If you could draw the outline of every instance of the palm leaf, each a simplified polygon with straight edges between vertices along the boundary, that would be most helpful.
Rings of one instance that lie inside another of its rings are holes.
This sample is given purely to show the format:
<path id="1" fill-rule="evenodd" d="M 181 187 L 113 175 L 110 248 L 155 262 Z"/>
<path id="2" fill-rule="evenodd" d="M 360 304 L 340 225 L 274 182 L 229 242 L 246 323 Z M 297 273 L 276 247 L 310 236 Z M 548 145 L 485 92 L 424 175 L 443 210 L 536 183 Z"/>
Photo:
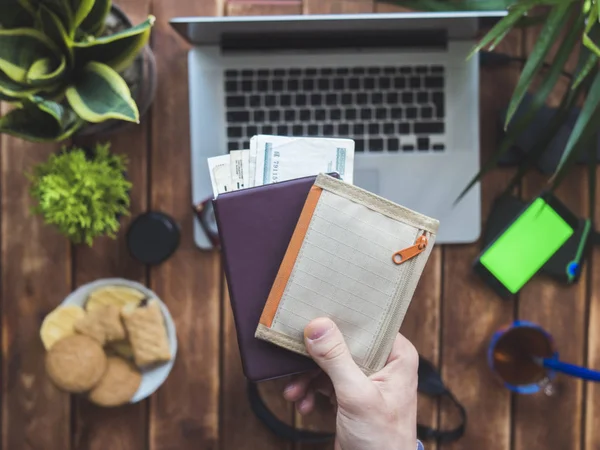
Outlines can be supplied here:
<path id="1" fill-rule="evenodd" d="M 548 52 L 562 29 L 569 20 L 571 14 L 568 14 L 569 9 L 576 11 L 579 5 L 566 2 L 554 7 L 549 16 L 524 67 L 510 102 L 509 105 L 505 123 L 506 128 L 515 113 L 536 74 L 542 66 L 545 58 Z"/>
<path id="2" fill-rule="evenodd" d="M 585 102 L 568 140 L 564 151 L 553 178 L 557 177 L 560 172 L 564 170 L 565 166 L 571 155 L 582 139 L 587 138 L 597 127 L 599 116 L 598 111 L 600 111 L 600 73 L 596 73 L 594 80 L 590 88 Z"/>
<path id="3" fill-rule="evenodd" d="M 588 149 L 588 216 L 590 219 L 593 227 L 595 219 L 595 209 L 596 187 L 597 158 L 596 149 L 596 145 L 590 145 Z"/>
<path id="4" fill-rule="evenodd" d="M 520 20 L 525 13 L 532 8 L 533 4 L 528 3 L 520 4 L 511 9 L 508 14 L 499 21 L 479 42 L 471 51 L 468 56 L 468 59 L 484 48 L 489 44 L 493 42 L 497 45 L 499 36 L 500 37 L 506 36 L 508 30 L 512 29 L 516 23 Z"/>
<path id="5" fill-rule="evenodd" d="M 541 156 L 548 148 L 567 118 L 581 93 L 589 87 L 589 81 L 580 85 L 574 90 L 569 90 L 563 97 L 560 104 L 555 113 L 546 127 L 548 131 L 542 135 L 520 163 L 516 173 L 513 176 L 505 189 L 505 193 L 510 191 L 519 184 L 524 175 L 532 168 Z"/>

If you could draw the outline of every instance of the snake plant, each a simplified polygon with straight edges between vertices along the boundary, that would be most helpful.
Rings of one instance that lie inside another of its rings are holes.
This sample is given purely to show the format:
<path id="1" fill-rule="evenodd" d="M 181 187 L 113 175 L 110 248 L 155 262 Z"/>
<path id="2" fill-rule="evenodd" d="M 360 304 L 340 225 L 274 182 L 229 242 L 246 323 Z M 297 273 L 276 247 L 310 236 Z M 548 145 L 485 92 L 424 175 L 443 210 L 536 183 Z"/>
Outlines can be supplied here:
<path id="1" fill-rule="evenodd" d="M 154 20 L 152 16 L 139 25 L 107 36 L 103 35 L 106 18 L 111 8 L 111 0 L 0 0 L 0 99 L 11 103 L 15 106 L 0 119 L 0 131 L 36 142 L 61 141 L 69 137 L 87 123 L 97 123 L 112 119 L 139 122 L 139 112 L 127 84 L 119 74 L 130 65 L 148 41 Z"/>
<path id="2" fill-rule="evenodd" d="M 600 58 L 600 0 L 458 0 L 454 1 L 432 0 L 386 0 L 386 1 L 415 9 L 429 11 L 463 11 L 506 10 L 507 14 L 490 29 L 473 49 L 472 55 L 483 49 L 492 50 L 515 28 L 535 26 L 539 28 L 539 34 L 527 58 L 509 104 L 505 124 L 506 134 L 497 151 L 482 167 L 478 174 L 469 182 L 461 197 L 487 173 L 495 167 L 502 156 L 510 149 L 517 139 L 530 125 L 563 74 L 568 72 L 566 68 L 570 54 L 578 52 L 578 64 L 572 73 L 569 87 L 562 97 L 559 107 L 546 128 L 546 133 L 538 138 L 506 189 L 513 189 L 547 149 L 581 97 L 585 100 L 554 174 L 550 179 L 550 190 L 557 187 L 584 151 L 589 153 L 589 169 L 590 213 L 593 217 L 596 163 L 596 144 L 593 140 L 600 128 L 600 73 L 598 69 Z M 533 99 L 523 114 L 514 115 L 535 78 L 541 75 L 540 82 L 533 94 Z M 551 61 L 543 71 L 544 63 L 553 47 L 557 49 Z"/>

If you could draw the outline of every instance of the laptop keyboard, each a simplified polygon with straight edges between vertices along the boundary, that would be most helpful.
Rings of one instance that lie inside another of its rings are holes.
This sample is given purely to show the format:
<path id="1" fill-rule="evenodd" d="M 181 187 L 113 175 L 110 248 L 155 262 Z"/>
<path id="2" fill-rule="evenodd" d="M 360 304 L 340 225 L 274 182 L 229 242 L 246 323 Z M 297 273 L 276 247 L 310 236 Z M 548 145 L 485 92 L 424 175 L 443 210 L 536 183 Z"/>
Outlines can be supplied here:
<path id="1" fill-rule="evenodd" d="M 319 68 L 250 69 L 225 71 L 226 116 L 228 151 L 249 148 L 249 139 L 256 134 L 269 134 L 295 136 L 349 137 L 356 141 L 356 151 L 383 152 L 442 152 L 446 150 L 445 119 L 445 86 L 444 67 L 440 65 L 418 66 L 382 66 Z"/>

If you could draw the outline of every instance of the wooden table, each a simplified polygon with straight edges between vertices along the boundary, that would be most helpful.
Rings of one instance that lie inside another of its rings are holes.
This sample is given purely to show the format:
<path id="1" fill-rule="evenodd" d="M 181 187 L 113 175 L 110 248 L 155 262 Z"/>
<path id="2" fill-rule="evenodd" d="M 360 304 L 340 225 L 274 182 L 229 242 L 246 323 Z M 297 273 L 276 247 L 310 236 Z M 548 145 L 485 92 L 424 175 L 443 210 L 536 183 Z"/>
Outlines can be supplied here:
<path id="1" fill-rule="evenodd" d="M 394 10 L 367 0 L 324 0 L 282 1 L 280 5 L 224 4 L 222 0 L 123 0 L 120 4 L 137 23 L 150 13 L 158 17 L 151 41 L 159 67 L 159 89 L 151 112 L 140 125 L 113 138 L 113 150 L 131 157 L 129 175 L 133 182 L 132 217 L 147 209 L 162 210 L 176 218 L 182 228 L 182 244 L 175 256 L 159 267 L 149 269 L 133 261 L 126 252 L 122 233 L 118 240 L 100 239 L 92 248 L 70 246 L 66 240 L 29 213 L 31 202 L 24 172 L 56 150 L 57 146 L 36 145 L 1 136 L 2 201 L 1 273 L 2 329 L 2 450 L 46 450 L 93 449 L 101 450 L 292 449 L 289 445 L 274 438 L 254 419 L 247 404 L 233 325 L 218 254 L 199 251 L 193 244 L 190 205 L 190 160 L 186 45 L 167 23 L 174 16 L 215 15 L 350 13 Z M 440 367 L 445 381 L 467 407 L 469 415 L 468 431 L 462 441 L 442 448 L 499 450 L 568 449 L 600 449 L 600 391 L 593 385 L 561 378 L 558 396 L 512 396 L 492 378 L 485 361 L 486 345 L 493 331 L 517 317 L 538 322 L 554 334 L 564 359 L 600 368 L 600 274 L 588 263 L 582 281 L 569 289 L 538 279 L 526 286 L 516 302 L 501 302 L 472 275 L 470 266 L 480 247 L 473 245 L 439 246 L 434 250 L 401 331 L 413 341 L 420 352 Z M 37 333 L 43 317 L 75 287 L 94 279 L 117 275 L 146 283 L 167 302 L 177 326 L 180 350 L 175 366 L 165 385 L 146 402 L 113 410 L 101 409 L 56 391 L 44 375 L 43 349 Z M 507 103 L 518 74 L 519 66 L 481 71 L 481 144 L 484 157 L 496 148 L 499 136 L 496 124 L 497 114 Z M 270 406 L 285 420 L 316 429 L 332 429 L 332 412 L 321 411 L 303 420 L 281 398 L 282 380 L 261 386 Z M 585 169 L 576 169 L 560 190 L 560 196 L 578 212 L 585 215 L 586 193 Z M 495 195 L 501 191 L 511 172 L 497 171 L 485 179 L 482 190 L 484 218 Z M 452 417 L 436 403 L 424 398 L 420 403 L 419 418 L 426 423 L 448 425 Z M 519 56 L 525 55 L 535 35 L 518 31 L 509 36 L 500 50 Z M 544 181 L 535 175 L 521 184 L 522 195 L 534 194 Z"/>

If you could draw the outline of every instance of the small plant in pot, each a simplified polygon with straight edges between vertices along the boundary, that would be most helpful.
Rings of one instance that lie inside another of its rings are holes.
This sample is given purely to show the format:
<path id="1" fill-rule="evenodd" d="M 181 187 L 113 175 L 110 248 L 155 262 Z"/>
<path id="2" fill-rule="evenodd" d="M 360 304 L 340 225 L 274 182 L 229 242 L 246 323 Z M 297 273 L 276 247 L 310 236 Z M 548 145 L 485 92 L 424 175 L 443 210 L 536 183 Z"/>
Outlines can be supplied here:
<path id="1" fill-rule="evenodd" d="M 136 102 L 141 100 L 142 113 L 148 108 L 154 93 L 155 71 L 152 55 L 147 46 L 154 17 L 150 16 L 145 22 L 133 27 L 125 15 L 108 0 L 0 0 L 0 99 L 15 106 L 0 119 L 0 131 L 35 142 L 62 141 L 76 134 L 93 134 L 106 131 L 120 124 L 139 121 L 140 111 Z"/>
<path id="2" fill-rule="evenodd" d="M 125 175 L 127 160 L 125 156 L 112 154 L 110 150 L 110 144 L 98 144 L 91 150 L 74 147 L 69 149 L 65 148 L 57 154 L 52 154 L 46 162 L 36 165 L 28 176 L 31 182 L 30 193 L 36 203 L 32 211 L 41 215 L 45 223 L 54 226 L 74 244 L 85 243 L 92 247 L 94 239 L 104 235 L 114 238 L 120 227 L 119 218 L 129 213 L 131 183 L 127 180 Z"/>

